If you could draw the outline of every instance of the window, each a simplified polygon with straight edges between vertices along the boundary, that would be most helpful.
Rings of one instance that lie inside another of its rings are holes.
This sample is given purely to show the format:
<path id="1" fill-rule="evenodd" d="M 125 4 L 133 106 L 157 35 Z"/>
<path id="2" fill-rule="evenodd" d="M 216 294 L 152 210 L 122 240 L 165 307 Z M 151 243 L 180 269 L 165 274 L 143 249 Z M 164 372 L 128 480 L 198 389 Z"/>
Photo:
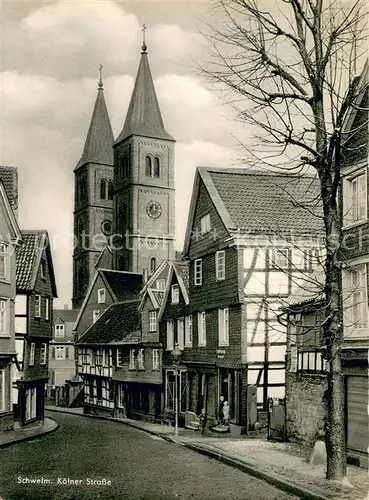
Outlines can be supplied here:
<path id="1" fill-rule="evenodd" d="M 56 346 L 55 349 L 55 359 L 58 360 L 64 360 L 66 357 L 65 351 L 65 347 L 63 346 Z"/>
<path id="2" fill-rule="evenodd" d="M 158 157 L 155 157 L 154 160 L 154 176 L 155 178 L 159 178 L 160 176 L 160 161 Z"/>
<path id="3" fill-rule="evenodd" d="M 100 304 L 104 304 L 106 300 L 105 288 L 103 288 L 98 290 L 98 303 Z"/>
<path id="4" fill-rule="evenodd" d="M 26 417 L 25 415 L 26 420 L 30 420 L 36 418 L 36 389 L 37 388 L 33 387 L 31 388 L 26 390 Z"/>
<path id="5" fill-rule="evenodd" d="M 200 225 L 200 230 L 202 234 L 204 234 L 210 232 L 211 228 L 210 214 L 208 214 L 201 218 Z"/>
<path id="6" fill-rule="evenodd" d="M 107 181 L 105 179 L 101 179 L 100 184 L 100 199 L 104 199 L 103 200 L 107 198 Z"/>
<path id="7" fill-rule="evenodd" d="M 149 314 L 149 332 L 156 332 L 157 330 L 157 311 L 150 311 Z"/>
<path id="8" fill-rule="evenodd" d="M 108 198 L 109 200 L 113 200 L 114 184 L 112 180 L 111 179 L 108 183 Z"/>
<path id="9" fill-rule="evenodd" d="M 167 321 L 167 350 L 171 350 L 174 349 L 174 334 L 173 321 Z"/>
<path id="10" fill-rule="evenodd" d="M 8 259 L 9 259 L 8 247 L 4 244 L 0 244 L 0 279 L 7 279 L 8 277 L 8 273 L 9 263 Z"/>
<path id="11" fill-rule="evenodd" d="M 155 370 L 159 370 L 160 368 L 160 353 L 159 349 L 153 349 L 152 354 L 153 358 L 152 363 L 152 369 Z"/>
<path id="12" fill-rule="evenodd" d="M 9 301 L 6 299 L 0 299 L 0 335 L 5 335 L 9 334 L 8 329 L 8 307 Z"/>
<path id="13" fill-rule="evenodd" d="M 207 312 L 203 311 L 202 312 L 198 312 L 197 318 L 198 322 L 198 346 L 206 346 L 206 313 Z"/>
<path id="14" fill-rule="evenodd" d="M 35 317 L 40 318 L 41 316 L 41 295 L 35 295 L 35 304 L 34 302 L 35 308 Z"/>
<path id="15" fill-rule="evenodd" d="M 152 275 L 155 271 L 157 266 L 157 261 L 156 257 L 152 257 L 150 260 L 150 272 Z"/>
<path id="16" fill-rule="evenodd" d="M 174 304 L 178 304 L 179 302 L 179 285 L 177 284 L 171 286 L 171 302 Z"/>
<path id="17" fill-rule="evenodd" d="M 368 327 L 368 312 L 367 289 L 366 264 L 361 264 L 363 265 L 356 266 L 344 272 L 344 302 L 343 304 L 345 321 L 348 326 L 354 329 L 363 329 Z"/>
<path id="18" fill-rule="evenodd" d="M 99 317 L 100 315 L 100 311 L 98 310 L 93 310 L 93 323 L 95 323 Z"/>
<path id="19" fill-rule="evenodd" d="M 289 260 L 288 255 L 288 249 L 282 249 L 272 248 L 274 249 L 270 249 L 269 253 L 270 257 L 270 266 L 272 267 L 283 268 L 287 268 Z"/>
<path id="20" fill-rule="evenodd" d="M 139 370 L 143 370 L 145 369 L 144 356 L 144 349 L 139 349 L 138 354 L 137 360 L 138 364 L 138 368 Z"/>
<path id="21" fill-rule="evenodd" d="M 165 288 L 166 283 L 165 279 L 158 279 L 156 282 L 156 289 L 159 290 L 164 290 Z"/>
<path id="22" fill-rule="evenodd" d="M 65 328 L 64 324 L 56 324 L 54 327 L 54 334 L 55 338 L 63 338 L 65 333 Z"/>
<path id="23" fill-rule="evenodd" d="M 216 279 L 219 280 L 224 280 L 225 278 L 225 251 L 223 250 L 221 251 L 216 252 L 215 256 L 216 272 Z"/>
<path id="24" fill-rule="evenodd" d="M 184 349 L 184 318 L 179 318 L 177 321 L 177 338 L 178 348 L 180 349 Z"/>
<path id="25" fill-rule="evenodd" d="M 40 271 L 42 280 L 43 279 L 45 279 L 47 274 L 47 266 L 46 259 L 42 258 L 41 260 L 41 264 Z"/>
<path id="26" fill-rule="evenodd" d="M 229 312 L 228 308 L 223 308 L 225 309 L 219 309 L 218 312 L 218 324 L 219 342 L 219 346 L 229 346 Z"/>
<path id="27" fill-rule="evenodd" d="M 343 198 L 344 220 L 347 223 L 353 223 L 367 219 L 367 189 L 366 185 L 367 181 L 365 172 L 361 174 L 349 179 L 344 180 L 344 193 Z"/>
<path id="28" fill-rule="evenodd" d="M 130 349 L 129 364 L 129 369 L 135 369 L 135 349 Z"/>
<path id="29" fill-rule="evenodd" d="M 50 299 L 47 297 L 45 297 L 45 320 L 48 321 L 49 321 L 50 315 Z"/>
<path id="30" fill-rule="evenodd" d="M 125 406 L 124 389 L 123 385 L 121 384 L 119 384 L 118 387 L 118 407 L 120 408 L 124 408 Z"/>
<path id="31" fill-rule="evenodd" d="M 193 335 L 193 319 L 192 315 L 190 315 L 185 317 L 185 346 L 188 347 L 192 347 Z"/>
<path id="32" fill-rule="evenodd" d="M 41 345 L 40 358 L 40 363 L 41 365 L 45 365 L 47 361 L 47 345 L 46 343 L 42 343 Z"/>
<path id="33" fill-rule="evenodd" d="M 30 345 L 30 353 L 29 362 L 29 366 L 33 366 L 35 362 L 35 343 L 32 342 Z"/>
<path id="34" fill-rule="evenodd" d="M 5 369 L 1 368 L 3 369 L 0 369 L 0 411 L 5 411 L 6 409 L 6 380 Z"/>
<path id="35" fill-rule="evenodd" d="M 152 161 L 150 157 L 148 156 L 146 156 L 145 161 L 145 170 L 147 178 L 152 176 Z"/>
<path id="36" fill-rule="evenodd" d="M 123 356 L 122 349 L 120 348 L 118 348 L 116 354 L 116 366 L 118 367 L 122 367 L 123 361 Z"/>
<path id="37" fill-rule="evenodd" d="M 194 280 L 195 286 L 201 286 L 202 284 L 202 259 L 196 259 L 194 263 Z"/>

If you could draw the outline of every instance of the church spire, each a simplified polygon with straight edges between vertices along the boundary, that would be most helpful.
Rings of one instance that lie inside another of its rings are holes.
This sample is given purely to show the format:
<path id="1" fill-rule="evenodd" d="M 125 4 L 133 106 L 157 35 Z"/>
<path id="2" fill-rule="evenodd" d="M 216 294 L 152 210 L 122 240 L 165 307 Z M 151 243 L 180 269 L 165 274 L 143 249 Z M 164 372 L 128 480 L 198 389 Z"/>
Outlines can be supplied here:
<path id="1" fill-rule="evenodd" d="M 91 120 L 82 155 L 76 167 L 76 169 L 87 163 L 96 163 L 108 165 L 113 165 L 114 160 L 112 147 L 114 140 L 113 134 L 104 96 L 102 77 L 102 65 L 100 65 L 99 70 L 98 92 Z"/>
<path id="2" fill-rule="evenodd" d="M 140 65 L 139 66 L 133 91 L 124 126 L 115 143 L 117 144 L 128 137 L 132 135 L 146 136 L 151 138 L 164 139 L 174 141 L 173 137 L 165 130 L 163 121 L 152 77 L 147 54 L 147 47 L 145 39 L 145 33 L 146 27 L 144 24 L 143 31 L 143 40 Z"/>

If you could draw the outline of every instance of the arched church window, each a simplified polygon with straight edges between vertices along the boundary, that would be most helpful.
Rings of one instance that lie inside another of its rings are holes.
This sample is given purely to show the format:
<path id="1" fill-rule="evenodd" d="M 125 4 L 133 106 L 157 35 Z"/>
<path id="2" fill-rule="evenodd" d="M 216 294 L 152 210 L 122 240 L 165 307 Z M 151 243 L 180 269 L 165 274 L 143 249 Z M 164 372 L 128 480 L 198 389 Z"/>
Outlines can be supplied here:
<path id="1" fill-rule="evenodd" d="M 108 183 L 108 199 L 111 200 L 113 199 L 114 184 L 112 180 L 111 179 Z"/>
<path id="2" fill-rule="evenodd" d="M 151 257 L 150 262 L 150 274 L 153 274 L 155 271 L 157 267 L 157 261 L 156 257 Z"/>
<path id="3" fill-rule="evenodd" d="M 160 178 L 160 161 L 158 157 L 155 157 L 154 160 L 154 177 L 158 178 L 159 176 Z"/>
<path id="4" fill-rule="evenodd" d="M 152 161 L 150 157 L 148 156 L 146 156 L 145 163 L 146 175 L 147 177 L 151 177 L 152 175 Z"/>
<path id="5" fill-rule="evenodd" d="M 100 198 L 102 199 L 106 199 L 107 197 L 107 181 L 105 179 L 101 179 L 100 184 Z"/>

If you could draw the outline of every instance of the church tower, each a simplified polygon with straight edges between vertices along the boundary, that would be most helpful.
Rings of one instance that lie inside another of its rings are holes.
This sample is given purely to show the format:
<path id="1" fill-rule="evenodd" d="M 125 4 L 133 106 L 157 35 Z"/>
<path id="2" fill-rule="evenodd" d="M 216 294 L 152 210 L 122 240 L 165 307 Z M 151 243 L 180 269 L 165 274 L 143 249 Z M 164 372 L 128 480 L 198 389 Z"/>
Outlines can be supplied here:
<path id="1" fill-rule="evenodd" d="M 123 129 L 114 143 L 114 177 L 115 187 L 113 208 L 114 212 L 114 233 L 113 248 L 115 269 L 141 273 L 147 268 L 149 276 L 163 259 L 174 259 L 175 205 L 174 174 L 174 150 L 175 140 L 165 129 L 156 94 L 148 60 L 147 47 L 144 40 L 141 55 L 141 59 L 132 95 Z"/>
<path id="2" fill-rule="evenodd" d="M 114 170 L 113 159 L 113 145 L 114 139 L 105 101 L 100 66 L 100 80 L 98 84 L 98 92 L 82 155 L 74 170 L 75 178 L 74 225 L 73 283 L 73 296 L 72 301 L 74 309 L 80 307 L 95 271 L 94 264 L 112 231 L 113 187 Z"/>

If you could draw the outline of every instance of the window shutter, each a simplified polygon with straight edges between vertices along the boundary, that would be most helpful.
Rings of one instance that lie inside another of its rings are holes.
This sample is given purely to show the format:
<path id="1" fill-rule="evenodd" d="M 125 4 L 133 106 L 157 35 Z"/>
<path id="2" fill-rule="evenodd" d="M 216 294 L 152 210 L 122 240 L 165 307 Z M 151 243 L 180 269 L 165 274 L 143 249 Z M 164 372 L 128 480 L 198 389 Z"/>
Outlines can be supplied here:
<path id="1" fill-rule="evenodd" d="M 52 347 L 52 359 L 55 359 L 55 347 Z"/>
<path id="2" fill-rule="evenodd" d="M 351 182 L 346 179 L 343 179 L 343 219 L 346 224 L 350 223 L 352 219 L 352 189 Z"/>
<path id="3" fill-rule="evenodd" d="M 358 179 L 358 219 L 362 219 L 366 218 L 366 209 L 367 211 L 366 204 L 366 175 L 360 175 Z"/>
<path id="4" fill-rule="evenodd" d="M 65 356 L 67 360 L 69 357 L 69 349 L 67 346 L 65 349 Z"/>

